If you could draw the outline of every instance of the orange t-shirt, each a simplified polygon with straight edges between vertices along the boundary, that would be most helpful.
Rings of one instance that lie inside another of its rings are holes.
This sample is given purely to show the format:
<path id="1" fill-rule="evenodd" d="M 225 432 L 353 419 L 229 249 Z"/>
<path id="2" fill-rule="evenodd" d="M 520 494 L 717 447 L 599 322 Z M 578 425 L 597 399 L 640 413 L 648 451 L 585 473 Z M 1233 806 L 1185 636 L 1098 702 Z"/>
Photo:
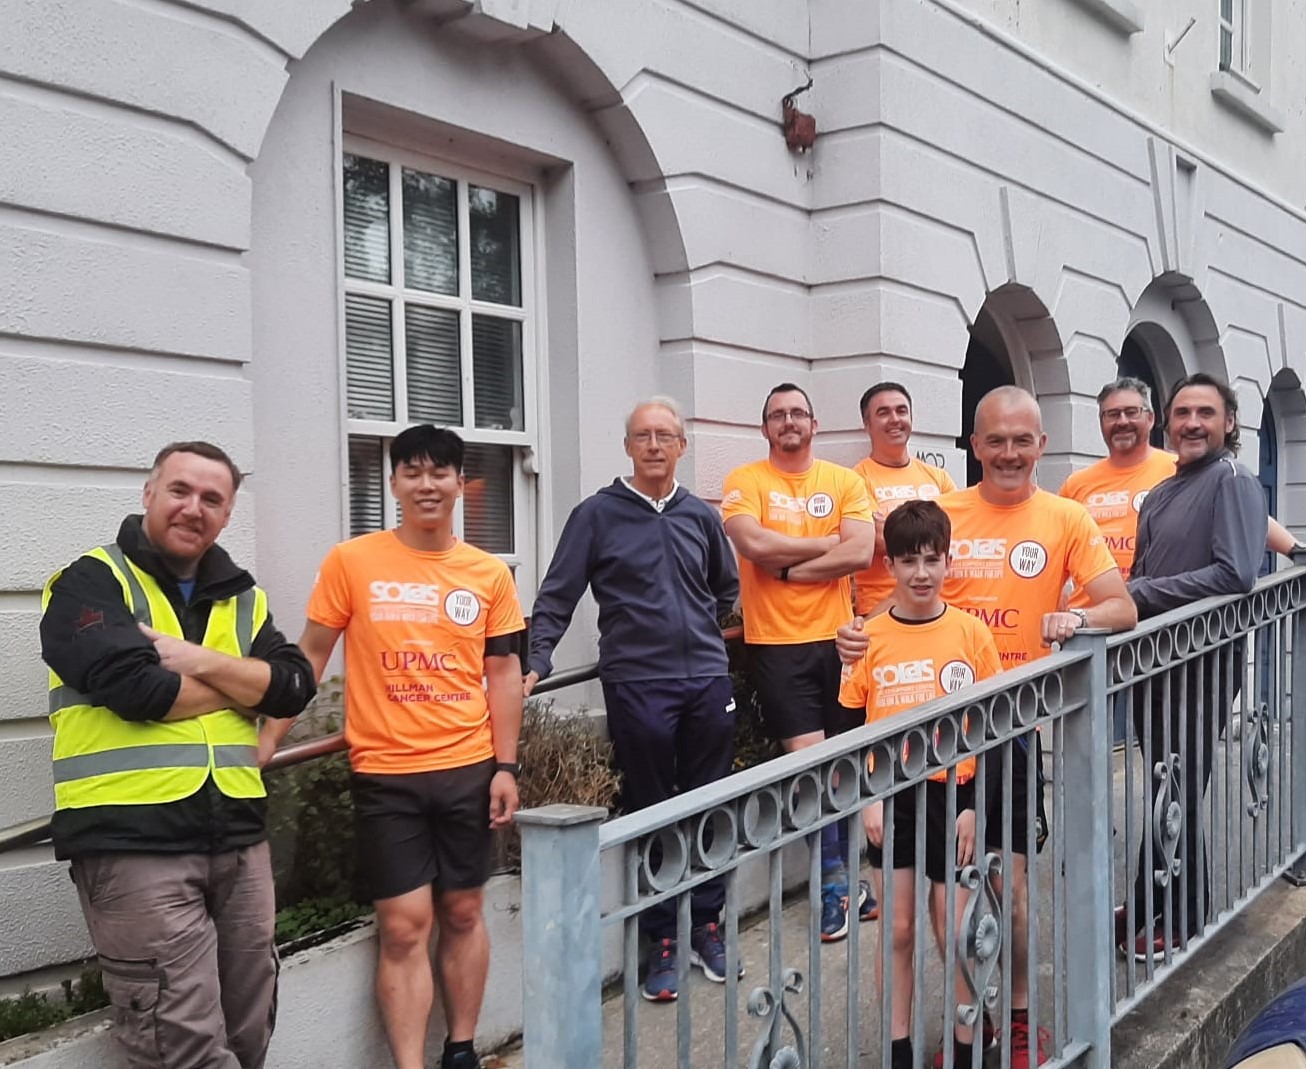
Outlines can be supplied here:
<path id="1" fill-rule="evenodd" d="M 937 498 L 940 494 L 955 491 L 957 486 L 946 471 L 915 458 L 911 459 L 906 466 L 898 468 L 885 466 L 867 456 L 852 469 L 865 481 L 872 507 L 876 511 L 890 512 L 907 501 Z M 876 558 L 869 569 L 854 574 L 855 608 L 857 613 L 865 615 L 894 590 L 895 580 L 885 567 L 882 553 L 877 551 Z"/>
<path id="2" fill-rule="evenodd" d="M 465 767 L 494 755 L 484 682 L 485 639 L 522 631 L 525 626 L 510 571 L 500 559 L 461 541 L 445 552 L 421 552 L 405 546 L 392 531 L 381 531 L 336 544 L 323 561 L 306 611 L 310 621 L 345 633 L 346 734 L 352 767 L 358 772 L 392 774 Z"/>
<path id="3" fill-rule="evenodd" d="M 736 516 L 751 516 L 765 528 L 792 537 L 814 538 L 838 533 L 845 518 L 874 523 L 864 481 L 850 469 L 817 458 L 806 472 L 795 474 L 780 472 L 767 459 L 736 468 L 726 478 L 723 489 L 722 513 L 725 522 Z M 847 577 L 820 583 L 783 581 L 741 557 L 739 562 L 741 606 L 746 643 L 775 645 L 804 643 L 833 639 L 839 626 L 848 621 L 851 602 L 851 579 Z"/>
<path id="4" fill-rule="evenodd" d="M 839 696 L 841 706 L 866 709 L 866 723 L 889 718 L 981 680 L 988 679 L 1000 672 L 999 654 L 991 633 L 977 618 L 949 605 L 940 617 L 928 622 L 910 623 L 897 620 L 887 611 L 866 622 L 864 630 L 870 641 L 866 654 L 846 673 Z M 968 782 L 975 774 L 976 758 L 970 756 L 957 765 L 957 782 Z M 947 773 L 934 774 L 931 779 L 945 781 Z"/>
<path id="5" fill-rule="evenodd" d="M 1068 579 L 1080 587 L 1116 567 L 1103 537 L 1084 506 L 1039 489 L 1031 498 L 1015 506 L 999 506 L 982 500 L 977 486 L 938 498 L 952 522 L 952 560 L 942 594 L 945 601 L 977 616 L 993 632 L 1004 668 L 1031 662 L 1051 652 L 1041 641 L 1042 615 L 1055 610 Z"/>
<path id="6" fill-rule="evenodd" d="M 1147 493 L 1162 481 L 1175 474 L 1177 459 L 1174 455 L 1154 448 L 1141 464 L 1126 468 L 1114 466 L 1106 459 L 1073 473 L 1066 479 L 1059 492 L 1062 497 L 1077 501 L 1086 507 L 1106 539 L 1106 544 L 1124 577 L 1128 580 L 1134 556 L 1138 514 Z M 1070 606 L 1085 607 L 1089 600 L 1078 587 L 1071 596 Z"/>

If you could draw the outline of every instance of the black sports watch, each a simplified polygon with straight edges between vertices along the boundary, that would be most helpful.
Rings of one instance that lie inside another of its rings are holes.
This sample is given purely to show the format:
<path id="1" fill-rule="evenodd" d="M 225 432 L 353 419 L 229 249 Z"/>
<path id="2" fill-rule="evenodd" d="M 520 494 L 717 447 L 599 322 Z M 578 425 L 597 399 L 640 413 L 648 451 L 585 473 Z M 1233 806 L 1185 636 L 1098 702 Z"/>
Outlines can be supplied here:
<path id="1" fill-rule="evenodd" d="M 510 774 L 515 778 L 520 777 L 520 764 L 517 762 L 506 762 L 498 761 L 495 765 L 495 772 L 506 772 Z"/>

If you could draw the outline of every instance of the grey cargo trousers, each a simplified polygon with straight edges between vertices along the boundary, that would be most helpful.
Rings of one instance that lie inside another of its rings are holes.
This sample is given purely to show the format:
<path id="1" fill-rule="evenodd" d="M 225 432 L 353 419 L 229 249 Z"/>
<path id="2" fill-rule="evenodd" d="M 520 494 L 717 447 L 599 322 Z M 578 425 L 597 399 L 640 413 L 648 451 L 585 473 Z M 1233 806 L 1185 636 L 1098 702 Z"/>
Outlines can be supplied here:
<path id="1" fill-rule="evenodd" d="M 217 855 L 116 853 L 83 856 L 72 860 L 72 871 L 113 1011 L 113 1031 L 133 1069 L 263 1069 L 275 1019 L 278 963 L 274 943 L 274 890 L 267 842 Z"/>

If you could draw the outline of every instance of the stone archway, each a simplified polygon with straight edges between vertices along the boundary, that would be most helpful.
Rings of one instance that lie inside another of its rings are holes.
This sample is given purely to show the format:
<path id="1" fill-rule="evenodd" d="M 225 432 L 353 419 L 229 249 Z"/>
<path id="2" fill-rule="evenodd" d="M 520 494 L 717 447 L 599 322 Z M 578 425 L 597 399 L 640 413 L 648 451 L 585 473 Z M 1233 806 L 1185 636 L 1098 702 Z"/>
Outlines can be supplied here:
<path id="1" fill-rule="evenodd" d="M 1059 448 L 1064 437 L 1068 442 L 1069 424 L 1063 417 L 1061 392 L 1055 384 L 1065 381 L 1065 358 L 1060 336 L 1044 302 L 1031 288 L 1011 282 L 988 293 L 969 330 L 970 339 L 960 376 L 962 383 L 961 435 L 957 439 L 957 447 L 967 452 L 967 484 L 977 482 L 980 472 L 969 445 L 974 428 L 974 408 L 985 393 L 997 386 L 1011 384 L 1023 387 L 1038 396 L 1043 410 L 1045 428 L 1049 433 L 1049 450 L 1055 440 Z"/>
<path id="2" fill-rule="evenodd" d="M 1306 392 L 1297 373 L 1290 368 L 1282 368 L 1274 377 L 1265 398 L 1265 412 L 1261 426 L 1261 435 L 1272 435 L 1272 458 L 1274 466 L 1273 501 L 1276 518 L 1300 536 L 1306 527 Z"/>

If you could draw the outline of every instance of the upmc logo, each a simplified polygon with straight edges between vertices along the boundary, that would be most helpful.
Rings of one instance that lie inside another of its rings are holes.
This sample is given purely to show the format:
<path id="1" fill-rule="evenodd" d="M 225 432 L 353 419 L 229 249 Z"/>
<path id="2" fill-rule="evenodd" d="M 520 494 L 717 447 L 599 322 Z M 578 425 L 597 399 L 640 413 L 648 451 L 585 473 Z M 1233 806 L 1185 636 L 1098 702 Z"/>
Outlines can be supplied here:
<path id="1" fill-rule="evenodd" d="M 429 652 L 409 650 L 383 650 L 380 654 L 382 669 L 387 672 L 419 671 L 434 672 L 447 672 L 458 668 L 453 654 L 445 652 Z"/>
<path id="2" fill-rule="evenodd" d="M 966 608 L 967 612 L 981 620 L 990 629 L 1005 629 L 1012 630 L 1019 627 L 1019 610 L 1014 608 L 1007 608 L 995 607 L 990 609 L 974 608 Z"/>
<path id="3" fill-rule="evenodd" d="M 964 539 L 954 540 L 951 547 L 953 558 L 959 561 L 966 560 L 978 560 L 989 561 L 1002 560 L 1006 555 L 1006 539 L 984 539 Z"/>
<path id="4" fill-rule="evenodd" d="M 393 603 L 437 607 L 440 603 L 440 590 L 437 584 L 404 583 L 381 581 L 374 581 L 369 585 L 372 603 Z"/>
<path id="5" fill-rule="evenodd" d="M 877 666 L 872 671 L 872 677 L 877 686 L 884 687 L 931 682 L 935 679 L 932 658 L 918 661 L 906 661 L 893 665 Z"/>

